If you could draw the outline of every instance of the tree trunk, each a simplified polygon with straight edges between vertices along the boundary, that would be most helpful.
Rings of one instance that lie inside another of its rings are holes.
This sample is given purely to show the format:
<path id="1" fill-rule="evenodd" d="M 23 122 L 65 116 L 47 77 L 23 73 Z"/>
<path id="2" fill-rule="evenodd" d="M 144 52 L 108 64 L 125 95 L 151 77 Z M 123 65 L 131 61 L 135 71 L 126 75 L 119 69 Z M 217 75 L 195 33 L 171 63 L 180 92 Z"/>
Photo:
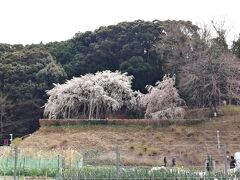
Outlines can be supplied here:
<path id="1" fill-rule="evenodd" d="M 83 113 L 85 119 L 86 113 L 86 104 L 84 102 L 83 107 Z"/>
<path id="2" fill-rule="evenodd" d="M 96 119 L 99 119 L 99 108 L 97 104 L 96 109 Z"/>
<path id="3" fill-rule="evenodd" d="M 69 106 L 68 111 L 68 119 L 70 119 L 70 114 L 71 110 Z"/>
<path id="4" fill-rule="evenodd" d="M 91 117 L 91 112 L 92 106 L 90 104 L 89 111 L 89 116 L 88 118 L 90 121 Z"/>
<path id="5" fill-rule="evenodd" d="M 233 104 L 232 103 L 232 84 L 230 83 L 229 87 L 230 85 L 229 90 L 229 105 Z"/>

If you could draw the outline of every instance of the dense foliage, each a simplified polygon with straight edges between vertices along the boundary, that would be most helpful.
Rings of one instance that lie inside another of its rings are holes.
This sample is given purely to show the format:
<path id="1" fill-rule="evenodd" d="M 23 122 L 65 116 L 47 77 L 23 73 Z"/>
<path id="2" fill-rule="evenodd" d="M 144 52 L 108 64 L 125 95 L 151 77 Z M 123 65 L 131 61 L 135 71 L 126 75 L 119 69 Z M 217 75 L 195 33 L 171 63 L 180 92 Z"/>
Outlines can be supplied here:
<path id="1" fill-rule="evenodd" d="M 66 78 L 66 74 L 60 64 L 57 64 L 53 57 L 44 47 L 32 45 L 33 46 L 9 45 L 2 44 L 1 47 L 0 72 L 0 80 L 1 94 L 0 99 L 5 102 L 1 106 L 1 124 L 2 132 L 10 132 L 14 129 L 15 133 L 23 133 L 27 131 L 33 131 L 37 126 L 38 119 L 42 116 L 42 111 L 41 107 L 44 103 L 46 97 L 45 90 L 51 87 L 53 82 L 59 82 Z M 11 102 L 11 106 L 7 105 Z"/>
<path id="2" fill-rule="evenodd" d="M 115 26 L 101 27 L 93 32 L 77 33 L 71 40 L 64 42 L 60 42 L 50 43 L 46 45 L 50 53 L 56 57 L 58 61 L 62 64 L 69 77 L 82 75 L 88 73 L 94 73 L 98 71 L 109 70 L 114 71 L 119 69 L 132 75 L 136 76 L 133 85 L 134 89 L 139 89 L 144 91 L 146 83 L 153 83 L 162 76 L 161 64 L 155 50 L 151 49 L 155 43 L 161 38 L 164 23 L 159 21 L 149 22 L 139 20 L 132 22 L 122 22 Z"/>
<path id="3" fill-rule="evenodd" d="M 25 45 L 16 45 L 0 44 L 0 86 L 1 94 L 0 98 L 1 104 L 1 133 L 6 132 L 18 131 L 20 133 L 32 131 L 37 127 L 37 121 L 43 114 L 43 108 L 41 108 L 47 100 L 45 92 L 53 87 L 53 83 L 61 83 L 68 79 L 72 79 L 73 76 L 79 76 L 100 71 L 109 70 L 114 71 L 119 70 L 134 76 L 133 83 L 133 90 L 139 90 L 143 93 L 147 92 L 145 88 L 147 84 L 153 84 L 164 76 L 164 74 L 176 74 L 176 86 L 187 105 L 196 106 L 206 106 L 217 107 L 224 100 L 230 103 L 239 103 L 239 82 L 239 74 L 234 72 L 239 72 L 239 52 L 240 46 L 239 39 L 233 42 L 232 48 L 228 49 L 225 37 L 225 33 L 224 29 L 213 26 L 217 36 L 213 37 L 208 36 L 208 31 L 205 31 L 189 21 L 144 21 L 139 20 L 132 22 L 122 22 L 118 24 L 99 28 L 94 31 L 80 32 L 75 34 L 74 38 L 60 42 L 52 42 L 47 44 Z"/>

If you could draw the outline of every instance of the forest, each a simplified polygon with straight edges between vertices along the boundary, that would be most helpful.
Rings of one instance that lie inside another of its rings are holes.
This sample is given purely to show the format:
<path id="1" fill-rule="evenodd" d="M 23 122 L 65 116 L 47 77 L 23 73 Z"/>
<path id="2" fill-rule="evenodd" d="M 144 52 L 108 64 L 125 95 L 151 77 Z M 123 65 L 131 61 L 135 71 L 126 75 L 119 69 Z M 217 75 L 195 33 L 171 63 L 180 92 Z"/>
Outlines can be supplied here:
<path id="1" fill-rule="evenodd" d="M 21 134 L 26 134 L 34 131 L 38 128 L 39 124 L 38 120 L 43 117 L 44 105 L 48 99 L 46 91 L 53 88 L 54 84 L 66 82 L 74 77 L 105 70 L 125 72 L 134 77 L 132 81 L 132 87 L 134 91 L 139 91 L 142 93 L 147 93 L 146 85 L 153 85 L 167 74 L 176 77 L 176 88 L 178 89 L 180 96 L 185 102 L 185 106 L 190 107 L 207 107 L 217 110 L 218 106 L 225 102 L 228 104 L 238 104 L 240 99 L 239 93 L 240 83 L 240 37 L 233 41 L 231 47 L 228 46 L 226 38 L 227 34 L 227 30 L 223 24 L 211 22 L 211 27 L 199 27 L 188 21 L 158 21 L 160 20 L 149 21 L 137 20 L 132 22 L 123 22 L 105 27 L 100 27 L 94 31 L 80 32 L 76 33 L 73 38 L 66 41 L 34 44 L 29 45 L 15 44 L 13 45 L 1 43 L 0 46 L 0 129 L 2 134 L 14 132 Z"/>

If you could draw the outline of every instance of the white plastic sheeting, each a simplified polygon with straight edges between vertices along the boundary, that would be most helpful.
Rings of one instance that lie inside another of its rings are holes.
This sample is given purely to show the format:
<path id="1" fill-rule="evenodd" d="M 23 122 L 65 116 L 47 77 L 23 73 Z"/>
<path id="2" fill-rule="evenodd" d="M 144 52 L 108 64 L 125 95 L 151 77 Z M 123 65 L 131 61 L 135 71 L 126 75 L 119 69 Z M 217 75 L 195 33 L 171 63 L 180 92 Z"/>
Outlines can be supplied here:
<path id="1" fill-rule="evenodd" d="M 240 152 L 236 152 L 234 155 L 234 159 L 236 160 L 236 169 L 240 170 Z"/>

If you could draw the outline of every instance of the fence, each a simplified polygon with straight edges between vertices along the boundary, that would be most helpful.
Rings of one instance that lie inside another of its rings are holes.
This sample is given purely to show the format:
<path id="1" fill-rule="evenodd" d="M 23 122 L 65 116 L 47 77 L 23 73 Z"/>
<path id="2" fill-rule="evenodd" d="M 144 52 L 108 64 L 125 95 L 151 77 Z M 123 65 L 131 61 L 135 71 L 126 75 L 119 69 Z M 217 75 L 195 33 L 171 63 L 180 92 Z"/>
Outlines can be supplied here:
<path id="1" fill-rule="evenodd" d="M 240 173 L 229 174 L 229 168 L 228 153 L 227 149 L 230 147 L 236 150 L 240 150 L 240 144 L 234 144 L 213 144 L 209 143 L 204 145 L 195 144 L 189 145 L 169 145 L 163 144 L 159 149 L 168 149 L 165 153 L 153 152 L 147 149 L 143 149 L 140 153 L 136 153 L 134 149 L 130 150 L 130 152 L 117 145 L 104 150 L 102 149 L 94 149 L 83 151 L 80 149 L 62 149 L 45 151 L 37 149 L 5 147 L 0 149 L 0 173 L 2 177 L 12 176 L 15 180 L 21 177 L 27 176 L 50 177 L 57 179 L 141 179 L 172 179 L 176 178 L 183 179 L 199 179 L 204 176 L 207 178 L 214 177 L 220 177 L 218 179 L 234 177 L 240 178 Z"/>

